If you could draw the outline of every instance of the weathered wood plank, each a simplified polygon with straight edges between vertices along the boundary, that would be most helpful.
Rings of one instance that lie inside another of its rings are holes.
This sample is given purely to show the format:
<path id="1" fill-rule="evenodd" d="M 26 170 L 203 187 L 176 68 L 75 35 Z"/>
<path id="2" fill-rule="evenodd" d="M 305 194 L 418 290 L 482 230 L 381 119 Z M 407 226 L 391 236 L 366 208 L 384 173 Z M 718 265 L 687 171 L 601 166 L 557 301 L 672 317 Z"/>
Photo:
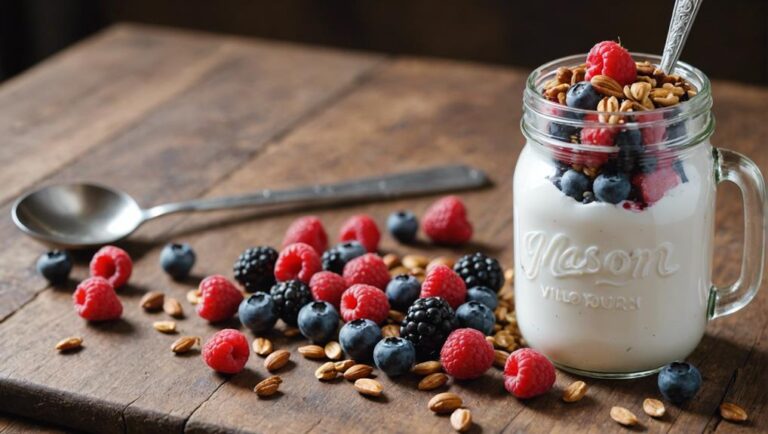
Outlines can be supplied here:
<path id="1" fill-rule="evenodd" d="M 192 89 L 178 96 L 153 112 L 152 116 L 110 137 L 105 145 L 94 148 L 71 165 L 63 168 L 47 179 L 46 183 L 80 180 L 100 182 L 125 190 L 146 205 L 198 196 L 261 148 L 271 138 L 284 132 L 301 119 L 343 92 L 378 61 L 376 57 L 356 55 L 343 55 L 330 51 L 307 50 L 287 45 L 256 44 L 233 39 L 227 42 L 226 53 Z M 8 218 L 0 221 L 0 272 L 5 277 L 0 283 L 0 321 L 44 287 L 45 283 L 33 272 L 34 258 L 41 250 L 38 244 L 21 236 Z M 87 124 L 98 122 L 102 115 L 97 112 L 81 118 L 80 122 Z M 133 87 L 122 88 L 122 92 L 127 95 L 142 84 L 136 80 Z M 0 214 L 8 215 L 10 205 L 0 208 Z M 164 224 L 172 225 L 173 219 Z"/>
<path id="2" fill-rule="evenodd" d="M 66 431 L 42 423 L 0 413 L 0 434 L 62 434 Z"/>

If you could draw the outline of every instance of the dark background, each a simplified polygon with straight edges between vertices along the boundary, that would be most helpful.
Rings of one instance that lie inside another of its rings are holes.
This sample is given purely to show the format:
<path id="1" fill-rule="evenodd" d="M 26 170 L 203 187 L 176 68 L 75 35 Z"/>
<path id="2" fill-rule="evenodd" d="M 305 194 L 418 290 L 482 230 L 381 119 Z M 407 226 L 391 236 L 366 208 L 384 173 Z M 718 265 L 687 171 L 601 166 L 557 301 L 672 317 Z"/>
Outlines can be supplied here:
<path id="1" fill-rule="evenodd" d="M 674 0 L 612 1 L 567 0 L 524 1 L 482 0 L 124 0 L 0 0 L 0 79 L 8 78 L 61 49 L 115 22 L 129 21 L 381 52 L 451 58 L 527 67 L 532 67 L 559 56 L 587 51 L 596 41 L 619 38 L 631 51 L 661 52 Z M 768 0 L 709 0 L 704 2 L 682 58 L 703 69 L 712 77 L 768 84 Z"/>

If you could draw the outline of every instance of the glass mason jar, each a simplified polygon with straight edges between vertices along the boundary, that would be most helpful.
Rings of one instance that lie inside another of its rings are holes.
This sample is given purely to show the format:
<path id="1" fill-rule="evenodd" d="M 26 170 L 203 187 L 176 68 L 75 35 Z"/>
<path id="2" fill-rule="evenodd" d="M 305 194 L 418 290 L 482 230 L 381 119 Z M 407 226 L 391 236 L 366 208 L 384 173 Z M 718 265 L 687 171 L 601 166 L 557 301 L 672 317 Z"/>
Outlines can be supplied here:
<path id="1" fill-rule="evenodd" d="M 605 113 L 569 108 L 542 97 L 543 84 L 554 77 L 558 68 L 584 64 L 585 55 L 562 58 L 536 69 L 527 80 L 521 129 L 527 140 L 517 163 L 514 178 L 515 300 L 520 331 L 530 346 L 542 352 L 561 368 L 582 375 L 607 378 L 632 378 L 652 374 L 668 363 L 686 358 L 702 339 L 707 321 L 738 311 L 754 298 L 761 280 L 764 252 L 764 181 L 755 163 L 738 153 L 713 147 L 709 140 L 714 128 L 710 82 L 702 72 L 680 61 L 675 72 L 696 87 L 698 93 L 678 105 L 646 111 Z M 740 279 L 726 288 L 711 285 L 716 187 L 722 181 L 731 181 L 739 187 L 744 198 L 745 242 Z M 609 129 L 615 138 L 612 146 L 578 144 L 577 138 L 588 128 Z M 659 64 L 659 57 L 634 53 L 635 60 Z M 609 116 L 617 116 L 611 124 L 605 123 Z"/>

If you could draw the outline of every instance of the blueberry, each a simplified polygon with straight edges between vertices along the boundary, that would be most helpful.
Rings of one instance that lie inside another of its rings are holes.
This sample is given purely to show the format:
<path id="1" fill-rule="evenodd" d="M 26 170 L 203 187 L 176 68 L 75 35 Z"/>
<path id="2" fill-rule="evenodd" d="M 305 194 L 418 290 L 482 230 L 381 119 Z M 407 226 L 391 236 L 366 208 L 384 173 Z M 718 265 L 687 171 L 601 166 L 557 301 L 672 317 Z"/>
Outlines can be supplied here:
<path id="1" fill-rule="evenodd" d="M 550 136 L 556 139 L 560 140 L 564 142 L 573 143 L 573 139 L 574 137 L 578 138 L 580 135 L 580 128 L 570 125 L 552 122 L 548 126 L 548 132 Z"/>
<path id="2" fill-rule="evenodd" d="M 702 378 L 697 368 L 690 364 L 683 362 L 674 362 L 662 368 L 658 375 L 658 387 L 663 396 L 674 404 L 682 404 L 694 397 L 701 386 Z"/>
<path id="3" fill-rule="evenodd" d="M 341 255 L 341 259 L 346 262 L 363 255 L 367 253 L 367 251 L 361 243 L 357 241 L 350 241 L 336 245 Z"/>
<path id="4" fill-rule="evenodd" d="M 398 376 L 408 373 L 411 369 L 416 359 L 416 353 L 415 348 L 410 341 L 399 337 L 388 337 L 378 342 L 374 349 L 373 356 L 375 364 L 377 367 L 391 377 Z"/>
<path id="5" fill-rule="evenodd" d="M 163 248 L 160 255 L 160 264 L 164 271 L 170 275 L 173 279 L 182 279 L 188 276 L 196 260 L 196 256 L 190 245 L 186 243 L 181 244 L 173 243 L 169 243 Z"/>
<path id="6" fill-rule="evenodd" d="M 627 129 L 619 132 L 614 139 L 614 144 L 619 147 L 618 160 L 618 166 L 622 171 L 629 172 L 633 171 L 638 159 L 642 154 L 644 149 L 642 139 L 642 135 L 640 131 L 636 129 Z"/>
<path id="7" fill-rule="evenodd" d="M 569 107 L 587 110 L 595 110 L 602 97 L 589 82 L 581 81 L 570 87 L 566 95 L 566 105 Z"/>
<path id="8" fill-rule="evenodd" d="M 563 193 L 579 201 L 582 200 L 584 192 L 589 191 L 590 182 L 589 178 L 582 173 L 574 170 L 568 170 L 562 177 L 560 183 L 561 189 Z"/>
<path id="9" fill-rule="evenodd" d="M 332 339 L 338 328 L 339 320 L 339 316 L 335 308 L 330 303 L 322 301 L 317 301 L 304 305 L 299 312 L 298 317 L 298 328 L 305 337 L 316 343 L 325 343 Z"/>
<path id="10" fill-rule="evenodd" d="M 342 327 L 339 333 L 339 342 L 342 348 L 347 355 L 358 362 L 371 360 L 375 346 L 382 339 L 381 330 L 375 322 L 367 319 L 359 319 L 347 323 Z"/>
<path id="11" fill-rule="evenodd" d="M 395 239 L 402 243 L 411 243 L 415 240 L 419 225 L 416 217 L 411 211 L 403 211 L 401 210 L 390 214 L 387 221 L 388 230 Z"/>
<path id="12" fill-rule="evenodd" d="M 467 294 L 467 301 L 473 301 L 481 303 L 487 306 L 492 310 L 496 309 L 498 305 L 498 298 L 497 293 L 490 288 L 482 286 L 477 286 L 468 289 Z"/>
<path id="13" fill-rule="evenodd" d="M 386 288 L 387 297 L 391 307 L 396 310 L 405 312 L 416 299 L 420 296 L 421 286 L 418 280 L 412 275 L 401 274 L 394 277 L 389 283 Z"/>
<path id="14" fill-rule="evenodd" d="M 242 325 L 256 333 L 263 332 L 272 329 L 278 318 L 278 315 L 272 297 L 267 292 L 257 292 L 244 299 L 239 306 L 238 313 L 239 318 Z"/>
<path id="15" fill-rule="evenodd" d="M 641 156 L 637 162 L 639 169 L 642 173 L 654 173 L 658 164 L 658 159 L 656 156 L 646 152 Z"/>
<path id="16" fill-rule="evenodd" d="M 601 201 L 613 204 L 617 204 L 622 201 L 627 199 L 631 189 L 631 185 L 628 176 L 622 173 L 618 173 L 602 172 L 594 181 L 593 187 L 596 198 Z"/>
<path id="17" fill-rule="evenodd" d="M 36 265 L 37 271 L 47 280 L 52 284 L 57 284 L 64 283 L 68 278 L 72 268 L 72 261 L 70 255 L 65 251 L 53 250 L 45 253 L 38 258 Z"/>
<path id="18" fill-rule="evenodd" d="M 487 335 L 492 334 L 495 321 L 495 316 L 493 310 L 484 304 L 474 301 L 469 301 L 459 306 L 456 312 L 456 317 L 460 328 L 471 328 L 479 331 Z"/>
<path id="19" fill-rule="evenodd" d="M 682 182 L 684 183 L 688 182 L 688 179 L 686 174 L 685 173 L 682 162 L 681 160 L 675 160 L 673 163 L 673 168 L 677 173 L 680 177 Z"/>

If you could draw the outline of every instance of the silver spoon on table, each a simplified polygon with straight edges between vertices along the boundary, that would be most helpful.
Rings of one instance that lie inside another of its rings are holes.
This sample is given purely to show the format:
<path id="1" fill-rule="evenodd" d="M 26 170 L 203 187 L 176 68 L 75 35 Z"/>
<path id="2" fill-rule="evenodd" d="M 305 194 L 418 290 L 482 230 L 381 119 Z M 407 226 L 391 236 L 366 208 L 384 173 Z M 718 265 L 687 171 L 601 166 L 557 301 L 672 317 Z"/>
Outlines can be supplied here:
<path id="1" fill-rule="evenodd" d="M 703 1 L 704 0 L 676 0 L 673 11 L 661 60 L 659 67 L 665 74 L 672 74 L 681 54 L 686 41 L 691 29 L 697 13 Z"/>
<path id="2" fill-rule="evenodd" d="M 159 205 L 143 210 L 134 199 L 126 193 L 100 185 L 78 183 L 47 186 L 20 197 L 12 206 L 12 218 L 17 227 L 28 235 L 46 243 L 67 248 L 83 248 L 112 243 L 129 235 L 145 222 L 158 217 L 178 212 L 215 210 L 262 205 L 291 204 L 332 204 L 390 199 L 426 194 L 479 188 L 490 184 L 488 177 L 480 170 L 461 165 L 455 165 L 323 185 L 308 186 L 294 189 L 274 190 L 267 189 L 239 196 L 200 199 Z"/>

